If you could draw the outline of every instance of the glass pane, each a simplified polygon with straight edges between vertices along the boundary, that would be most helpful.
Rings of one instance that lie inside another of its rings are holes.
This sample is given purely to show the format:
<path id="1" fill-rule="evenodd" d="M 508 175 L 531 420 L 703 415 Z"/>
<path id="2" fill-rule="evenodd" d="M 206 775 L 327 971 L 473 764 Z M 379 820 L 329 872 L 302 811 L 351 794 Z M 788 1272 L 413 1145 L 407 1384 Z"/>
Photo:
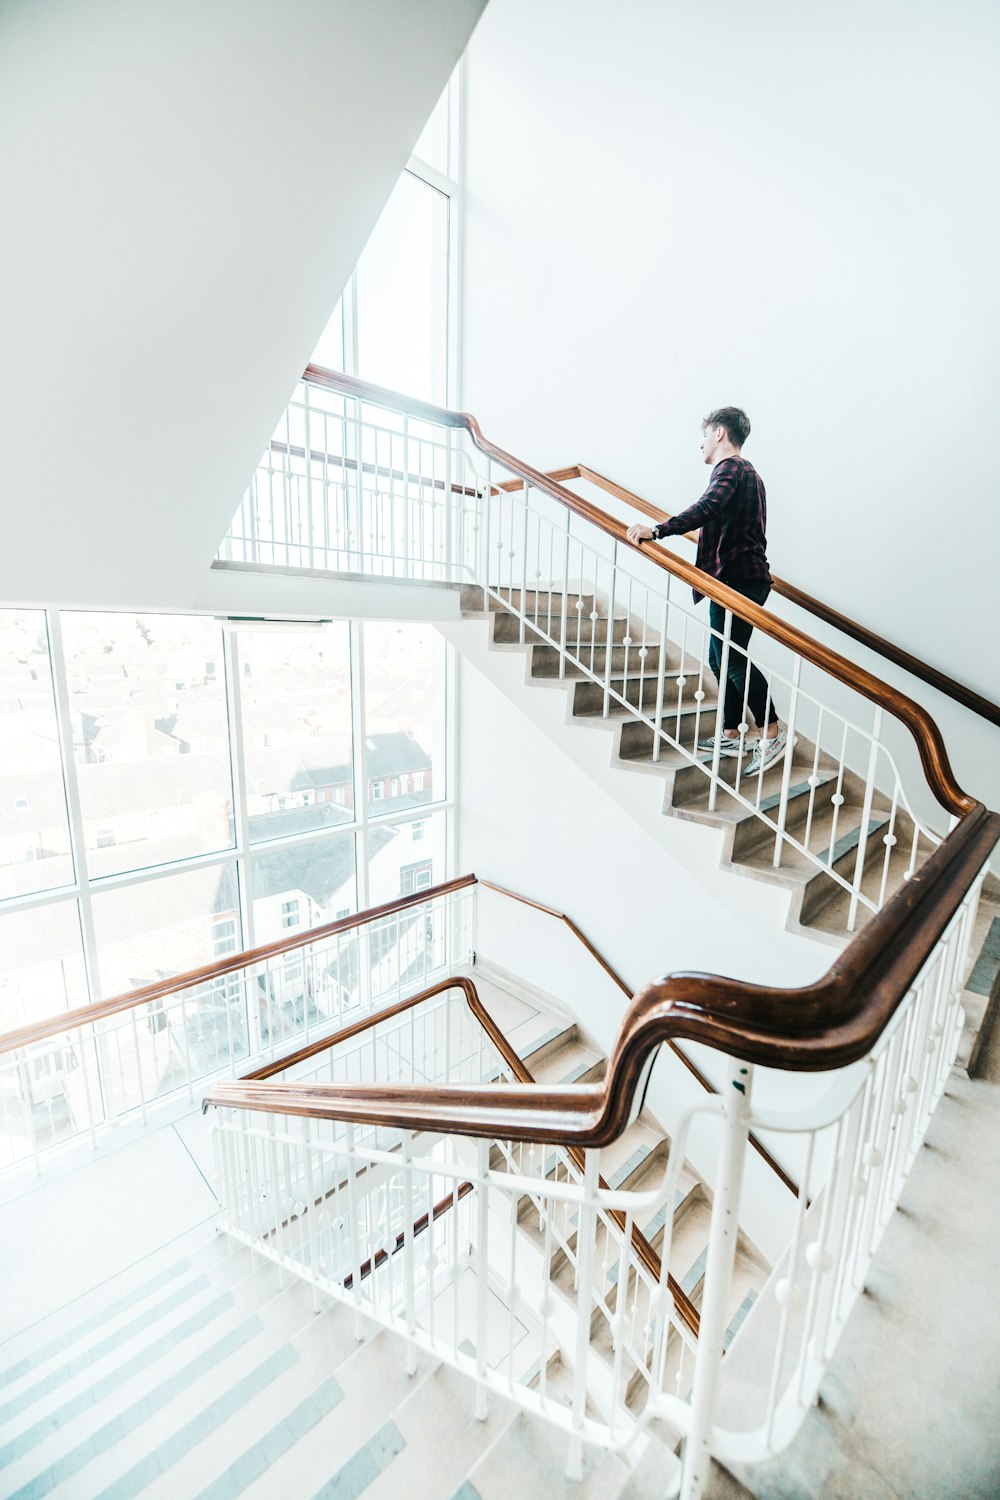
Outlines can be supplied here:
<path id="1" fill-rule="evenodd" d="M 395 812 L 444 797 L 445 656 L 443 639 L 430 624 L 367 621 L 364 625 L 365 696 L 365 770 L 369 810 L 378 813 Z"/>
<path id="2" fill-rule="evenodd" d="M 328 369 L 339 371 L 345 370 L 345 348 L 343 314 L 343 298 L 340 298 L 314 351 L 310 362 Z"/>
<path id="3" fill-rule="evenodd" d="M 94 894 L 93 905 L 102 993 L 106 996 L 121 994 L 161 978 L 167 978 L 201 966 L 242 947 L 235 862 L 207 869 L 193 870 Z"/>
<path id="4" fill-rule="evenodd" d="M 206 964 L 242 947 L 235 862 L 217 868 L 190 871 L 94 895 L 93 907 L 103 994 L 119 994 Z M 110 1018 L 103 1028 L 102 1053 L 105 1089 L 116 1111 L 126 1111 L 231 1066 L 248 1053 L 245 995 L 241 974 L 211 980 Z"/>
<path id="5" fill-rule="evenodd" d="M 229 847 L 233 844 L 232 796 L 222 634 L 219 624 L 206 618 L 73 612 L 62 617 L 88 867 L 92 876 L 117 873 Z"/>
<path id="6" fill-rule="evenodd" d="M 304 844 L 279 847 L 257 853 L 251 861 L 251 897 L 253 905 L 255 946 L 261 947 L 357 911 L 355 835 L 343 833 Z M 321 951 L 303 947 L 268 963 L 258 980 L 258 1006 L 262 1040 L 266 1043 L 301 1030 L 308 1023 L 335 1015 L 356 1002 L 358 969 L 355 939 L 351 936 L 325 943 Z"/>
<path id="7" fill-rule="evenodd" d="M 445 175 L 449 173 L 449 143 L 450 97 L 451 89 L 449 84 L 443 92 L 414 149 L 413 154 L 429 164 Z"/>
<path id="8" fill-rule="evenodd" d="M 352 821 L 354 816 L 349 628 L 339 620 L 319 630 L 303 631 L 239 632 L 239 651 L 248 815 L 251 841 L 260 841 Z"/>
<path id="9" fill-rule="evenodd" d="M 359 374 L 363 378 L 398 391 L 440 404 L 447 399 L 448 198 L 404 171 L 362 255 L 357 268 L 358 308 Z"/>
<path id="10" fill-rule="evenodd" d="M 354 834 L 342 833 L 301 844 L 285 845 L 255 854 L 251 862 L 250 892 L 253 905 L 255 946 L 259 947 L 355 912 L 357 908 L 357 894 Z"/>
<path id="11" fill-rule="evenodd" d="M 37 610 L 4 610 L 0 612 L 0 880 L 0 899 L 70 883 L 74 879 L 44 612 Z"/>
<path id="12" fill-rule="evenodd" d="M 3 956 L 0 971 L 0 1031 L 10 1030 L 86 1004 L 89 998 L 77 905 L 74 900 L 28 911 L 7 913 L 0 918 L 0 950 Z"/>

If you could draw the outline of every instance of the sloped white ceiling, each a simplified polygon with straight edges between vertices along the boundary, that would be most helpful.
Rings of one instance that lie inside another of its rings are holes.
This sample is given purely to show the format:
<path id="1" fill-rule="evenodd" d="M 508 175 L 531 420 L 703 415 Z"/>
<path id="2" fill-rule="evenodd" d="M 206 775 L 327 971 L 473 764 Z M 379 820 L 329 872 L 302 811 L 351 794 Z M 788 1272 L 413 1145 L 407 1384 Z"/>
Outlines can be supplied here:
<path id="1" fill-rule="evenodd" d="M 0 602 L 190 608 L 247 480 L 409 154 L 485 4 L 483 0 L 108 0 L 9 0 L 0 7 L 0 265 Z"/>

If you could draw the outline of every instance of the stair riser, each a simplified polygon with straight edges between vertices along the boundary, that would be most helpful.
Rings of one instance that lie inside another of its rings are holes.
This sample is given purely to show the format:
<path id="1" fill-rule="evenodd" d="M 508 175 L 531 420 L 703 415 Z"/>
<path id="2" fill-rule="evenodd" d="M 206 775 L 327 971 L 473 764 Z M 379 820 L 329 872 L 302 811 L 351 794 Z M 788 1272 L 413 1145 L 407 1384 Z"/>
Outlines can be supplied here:
<path id="1" fill-rule="evenodd" d="M 765 846 L 773 848 L 774 834 L 759 815 L 749 817 L 734 829 L 732 860 L 737 863 L 743 856 L 758 852 Z M 794 797 L 790 797 L 786 807 L 785 828 L 789 831 L 803 829 L 809 818 L 810 798 L 807 793 Z M 813 818 L 829 810 L 830 798 L 835 789 L 835 781 L 816 788 L 813 800 Z M 765 814 L 768 823 L 776 827 L 779 809 L 775 806 Z"/>
<path id="2" fill-rule="evenodd" d="M 580 667 L 571 659 L 566 659 L 564 676 L 571 679 L 584 677 L 592 672 L 602 680 L 607 669 L 607 650 L 605 646 L 598 645 L 592 648 L 586 648 L 579 655 Z M 545 643 L 534 645 L 531 670 L 532 677 L 543 679 L 551 679 L 560 676 L 560 654 L 556 648 Z M 621 645 L 611 648 L 611 669 L 613 674 L 636 673 L 641 663 L 636 645 L 627 648 Z M 679 654 L 671 648 L 666 654 L 665 671 L 678 671 L 680 664 Z M 653 659 L 658 662 L 658 655 Z"/>
<path id="3" fill-rule="evenodd" d="M 655 736 L 650 726 L 638 721 L 629 721 L 622 726 L 619 753 L 621 759 L 627 761 L 651 761 Z M 714 713 L 703 713 L 700 717 L 694 713 L 681 715 L 680 732 L 678 736 L 676 717 L 664 719 L 664 731 L 686 748 L 693 748 L 697 728 L 698 737 L 710 734 L 714 727 Z M 661 756 L 670 750 L 670 742 L 661 736 L 659 740 Z M 706 778 L 696 768 L 692 768 L 694 775 L 700 778 L 701 787 L 707 784 Z"/>
<path id="4" fill-rule="evenodd" d="M 529 613 L 537 613 L 543 619 L 550 615 L 553 620 L 560 619 L 562 608 L 562 595 L 558 592 L 539 591 L 528 589 L 523 596 Z M 489 609 L 498 613 L 521 610 L 522 590 L 503 588 L 499 590 L 504 603 L 492 595 L 489 596 Z M 576 613 L 575 604 L 581 599 L 584 611 L 588 613 L 594 608 L 594 595 L 590 593 L 577 594 L 571 592 L 569 604 L 571 613 Z"/>
<path id="5" fill-rule="evenodd" d="M 673 779 L 671 805 L 680 808 L 704 802 L 708 795 L 711 779 L 697 766 L 689 765 L 678 768 Z M 764 772 L 762 800 L 780 791 L 784 769 L 783 762 Z M 759 777 L 750 778 L 745 775 L 750 756 L 743 756 L 740 795 L 753 802 L 757 800 Z M 740 763 L 734 758 L 720 758 L 719 778 L 728 785 L 734 787 Z M 800 780 L 809 774 L 808 769 L 793 763 L 792 776 Z M 706 733 L 714 732 L 711 726 Z"/>
<path id="6" fill-rule="evenodd" d="M 822 870 L 818 870 L 816 875 L 809 881 L 803 893 L 799 921 L 806 925 L 843 889 Z M 869 833 L 864 854 L 864 869 L 868 870 L 874 864 L 884 859 L 885 849 L 883 838 L 886 828 L 878 828 Z M 853 882 L 859 849 L 855 845 L 832 863 L 832 869 L 849 882 Z M 860 820 L 857 816 L 844 818 L 847 808 L 842 808 L 842 818 L 838 832 L 838 839 L 848 833 Z"/>
<path id="7" fill-rule="evenodd" d="M 564 636 L 560 616 L 554 614 L 550 622 L 544 611 L 538 616 L 536 629 L 531 619 L 524 622 L 525 640 L 535 640 L 549 634 L 554 640 L 565 641 L 568 652 L 578 652 L 581 647 L 606 647 L 610 638 L 613 643 L 622 643 L 630 634 L 629 621 L 621 616 L 610 622 L 603 618 L 593 621 L 585 609 L 579 614 L 574 610 L 568 618 Z M 496 643 L 507 644 L 520 641 L 522 621 L 512 614 L 498 613 L 494 615 L 493 638 Z M 638 651 L 640 642 L 636 640 L 633 648 Z"/>
<path id="8" fill-rule="evenodd" d="M 634 708 L 655 714 L 659 690 L 657 675 L 650 674 L 642 680 L 612 676 L 610 688 Z M 603 712 L 604 690 L 601 684 L 586 681 L 577 684 L 574 694 L 573 714 L 585 716 Z M 678 691 L 675 674 L 667 674 L 664 680 L 662 706 L 664 722 L 668 724 L 676 718 Z M 682 715 L 695 712 L 696 706 L 692 691 L 684 694 L 681 705 Z M 628 710 L 615 698 L 611 698 L 611 712 L 624 715 Z M 703 713 L 707 703 L 714 703 L 714 694 L 710 694 L 702 704 Z"/>

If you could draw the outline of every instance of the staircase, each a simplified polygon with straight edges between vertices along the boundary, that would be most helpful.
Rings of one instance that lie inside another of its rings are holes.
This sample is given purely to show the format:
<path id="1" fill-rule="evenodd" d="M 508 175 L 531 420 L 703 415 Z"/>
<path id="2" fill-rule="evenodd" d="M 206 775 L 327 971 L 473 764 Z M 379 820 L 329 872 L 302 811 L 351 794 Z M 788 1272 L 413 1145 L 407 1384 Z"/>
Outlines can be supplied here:
<path id="1" fill-rule="evenodd" d="M 616 761 L 635 778 L 658 778 L 665 820 L 710 828 L 726 870 L 779 888 L 793 934 L 838 949 L 881 912 L 854 957 L 815 984 L 804 1021 L 782 993 L 715 976 L 677 975 L 647 986 L 627 1015 L 606 1114 L 589 1126 L 606 1062 L 574 1023 L 506 996 L 503 1027 L 539 1088 L 440 1008 L 418 1029 L 407 996 L 344 1027 L 347 1064 L 295 1063 L 283 1083 L 217 1085 L 220 1180 L 230 1256 L 203 1229 L 18 1336 L 0 1356 L 0 1481 L 17 1495 L 357 1495 L 407 1491 L 454 1500 L 561 1486 L 565 1453 L 586 1494 L 663 1495 L 677 1475 L 678 1433 L 685 1432 L 684 1495 L 702 1495 L 710 1450 L 758 1464 L 788 1444 L 816 1394 L 947 1083 L 965 981 L 982 1007 L 998 987 L 997 885 L 983 881 L 998 821 L 959 789 L 924 734 L 929 783 L 957 826 L 945 845 L 911 813 L 880 725 L 885 704 L 913 729 L 919 710 L 831 668 L 873 715 L 870 729 L 822 703 L 800 710 L 793 752 L 750 787 L 741 761 L 714 761 L 695 746 L 717 728 L 715 687 L 692 643 L 703 628 L 665 584 L 656 594 L 646 558 L 622 557 L 614 528 L 585 543 L 571 533 L 574 509 L 532 470 L 499 489 L 477 470 L 444 490 L 444 508 L 462 544 L 456 555 L 422 560 L 435 578 L 480 577 L 487 586 L 464 596 L 469 619 L 486 622 L 492 650 L 523 654 L 531 683 L 564 692 L 573 724 L 610 733 Z M 806 1170 L 775 1275 L 736 1223 L 750 1126 L 799 1136 Z M 652 1050 L 673 1034 L 704 1039 L 726 1062 L 720 1098 L 680 1112 L 671 1143 L 643 1106 Z M 767 1408 L 763 1425 L 718 1423 L 714 1388 L 777 1329 L 754 1380 Z M 827 1073 L 832 1087 L 794 1110 L 751 1104 L 754 1065 Z M 697 1107 L 721 1121 L 715 1197 L 687 1159 Z M 823 651 L 799 634 L 779 688 L 793 722 L 803 668 L 824 670 Z M 928 858 L 938 862 L 912 901 L 883 905 Z M 649 1265 L 660 1256 L 675 1278 L 672 1296 Z M 679 643 L 653 622 L 684 619 Z M 769 642 L 797 633 L 757 621 Z"/>
<path id="2" fill-rule="evenodd" d="M 662 738 L 632 709 L 656 710 L 659 678 L 639 661 L 634 643 L 641 639 L 651 660 L 659 656 L 660 636 L 621 611 L 609 623 L 602 600 L 584 594 L 580 621 L 571 626 L 574 662 L 543 637 L 558 631 L 562 596 L 542 590 L 507 590 L 507 604 L 490 594 L 484 611 L 482 589 L 469 587 L 462 590 L 463 619 L 487 625 L 489 651 L 525 657 L 527 686 L 564 692 L 571 724 L 610 736 L 610 761 L 662 786 L 662 816 L 715 829 L 723 834 L 721 866 L 728 873 L 767 883 L 789 893 L 787 930 L 834 948 L 843 948 L 908 877 L 925 837 L 898 800 L 876 788 L 867 795 L 863 779 L 803 734 L 796 734 L 792 752 L 749 785 L 742 772 L 748 759 L 721 759 L 716 769 L 723 783 L 712 807 L 711 755 L 695 751 L 694 740 L 714 734 L 718 689 L 709 667 L 668 640 L 662 709 L 665 727 L 676 744 Z M 962 1001 L 967 1016 L 956 1065 L 974 1065 L 977 1041 L 992 995 L 998 998 L 998 968 L 989 955 L 1000 958 L 1000 880 L 992 875 L 983 889 L 972 945 L 975 958 Z M 480 663 L 478 642 L 462 626 L 445 628 L 450 640 Z M 856 875 L 865 901 L 854 901 L 849 887 Z M 793 834 L 804 848 L 789 842 L 782 834 Z M 521 598 L 529 621 L 522 628 Z"/>

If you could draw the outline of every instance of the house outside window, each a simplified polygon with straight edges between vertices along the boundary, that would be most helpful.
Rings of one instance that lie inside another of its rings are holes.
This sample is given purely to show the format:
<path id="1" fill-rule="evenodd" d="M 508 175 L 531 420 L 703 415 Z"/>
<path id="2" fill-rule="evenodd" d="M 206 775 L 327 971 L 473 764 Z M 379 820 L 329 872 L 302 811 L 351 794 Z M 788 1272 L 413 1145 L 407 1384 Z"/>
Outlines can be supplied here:
<path id="1" fill-rule="evenodd" d="M 429 888 L 432 882 L 432 862 L 428 860 L 406 866 L 400 868 L 400 894 L 405 896 Z"/>
<path id="2" fill-rule="evenodd" d="M 238 927 L 237 918 L 233 915 L 226 914 L 221 916 L 216 916 L 211 919 L 211 937 L 214 957 L 222 957 L 237 951 L 238 943 Z"/>

